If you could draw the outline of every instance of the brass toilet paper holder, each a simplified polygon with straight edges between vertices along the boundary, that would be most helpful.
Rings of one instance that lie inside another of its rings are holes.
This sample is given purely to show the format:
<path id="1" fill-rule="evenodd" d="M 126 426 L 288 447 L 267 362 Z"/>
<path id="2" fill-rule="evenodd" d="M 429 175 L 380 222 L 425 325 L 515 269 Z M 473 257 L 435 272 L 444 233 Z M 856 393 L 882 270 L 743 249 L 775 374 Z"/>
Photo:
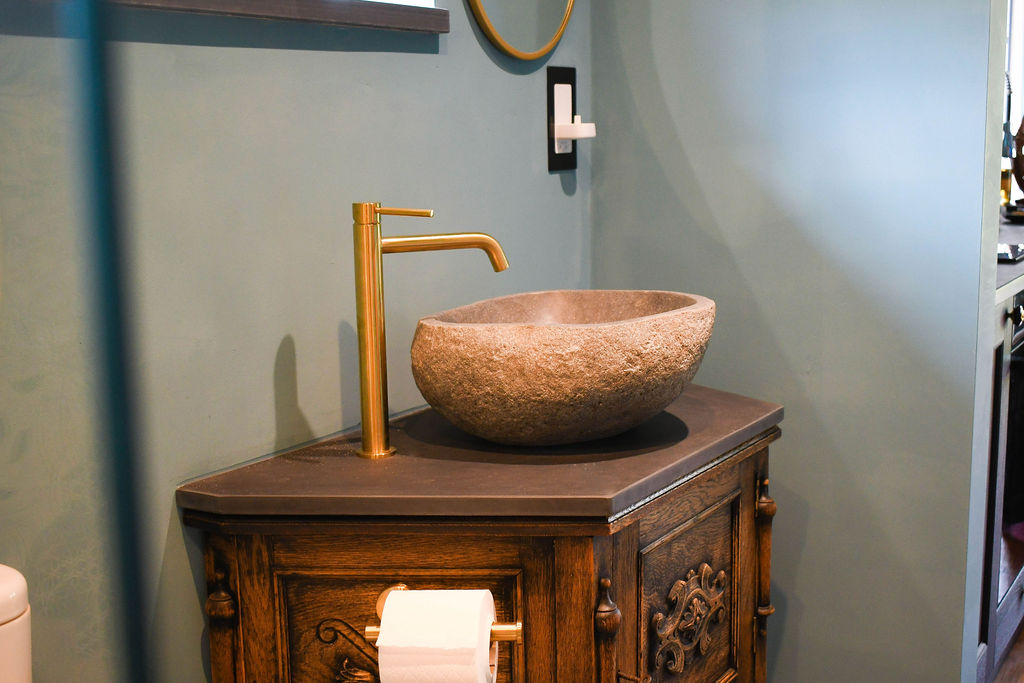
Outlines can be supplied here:
<path id="1" fill-rule="evenodd" d="M 523 626 L 521 621 L 511 624 L 492 624 L 490 638 L 491 642 L 513 642 L 523 644 Z M 400 591 L 409 590 L 405 584 L 398 583 L 385 589 L 378 597 L 376 603 L 376 611 L 378 618 L 382 617 L 384 604 L 389 594 L 393 591 Z M 375 644 L 380 634 L 380 627 L 368 625 L 364 627 L 364 636 L 367 641 Z"/>

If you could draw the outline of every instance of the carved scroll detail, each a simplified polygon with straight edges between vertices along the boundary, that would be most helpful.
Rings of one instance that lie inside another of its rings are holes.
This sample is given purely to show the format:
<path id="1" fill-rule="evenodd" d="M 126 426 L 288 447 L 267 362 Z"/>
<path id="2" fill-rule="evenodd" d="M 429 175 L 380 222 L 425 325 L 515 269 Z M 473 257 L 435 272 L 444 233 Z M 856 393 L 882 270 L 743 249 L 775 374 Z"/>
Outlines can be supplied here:
<path id="1" fill-rule="evenodd" d="M 703 563 L 695 570 L 689 570 L 685 580 L 676 580 L 665 599 L 670 611 L 667 616 L 660 612 L 654 615 L 652 623 L 659 640 L 655 658 L 655 668 L 659 670 L 664 666 L 670 673 L 683 673 L 687 654 L 693 652 L 702 656 L 706 655 L 711 643 L 710 625 L 720 623 L 725 613 L 724 596 L 726 581 L 726 571 L 715 572 L 707 563 Z"/>
<path id="2" fill-rule="evenodd" d="M 340 638 L 357 650 L 363 660 L 359 666 L 352 663 L 347 656 L 342 662 L 341 667 L 336 675 L 334 680 L 349 683 L 379 683 L 379 674 L 377 660 L 377 651 L 374 645 L 367 641 L 361 632 L 342 619 L 330 618 L 322 620 L 317 626 L 316 631 L 317 640 L 325 644 L 335 644 Z"/>
<path id="3" fill-rule="evenodd" d="M 345 658 L 339 671 L 335 677 L 335 680 L 345 683 L 379 683 L 379 678 L 374 673 L 351 665 L 349 659 Z"/>

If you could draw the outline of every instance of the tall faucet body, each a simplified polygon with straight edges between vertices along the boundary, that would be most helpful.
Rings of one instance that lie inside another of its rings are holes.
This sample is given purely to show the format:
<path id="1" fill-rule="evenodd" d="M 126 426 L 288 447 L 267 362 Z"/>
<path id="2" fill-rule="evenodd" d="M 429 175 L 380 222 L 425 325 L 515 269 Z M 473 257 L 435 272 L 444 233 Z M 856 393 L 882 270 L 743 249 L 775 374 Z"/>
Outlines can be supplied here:
<path id="1" fill-rule="evenodd" d="M 486 252 L 495 271 L 505 270 L 509 265 L 500 244 L 491 236 L 483 233 L 460 233 L 406 236 L 385 238 L 381 236 L 380 215 L 432 217 L 433 210 L 386 208 L 377 203 L 353 203 L 353 232 L 358 343 L 359 351 L 362 437 L 360 455 L 369 458 L 383 458 L 395 453 L 389 441 L 385 326 L 382 269 L 382 254 L 469 248 L 480 248 Z"/>

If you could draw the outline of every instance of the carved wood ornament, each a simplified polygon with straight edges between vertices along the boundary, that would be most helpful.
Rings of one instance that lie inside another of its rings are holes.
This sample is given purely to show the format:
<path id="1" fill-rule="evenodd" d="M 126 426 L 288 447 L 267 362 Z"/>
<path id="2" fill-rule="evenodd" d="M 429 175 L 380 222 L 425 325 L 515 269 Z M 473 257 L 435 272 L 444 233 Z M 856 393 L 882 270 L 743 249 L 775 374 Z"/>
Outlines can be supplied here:
<path id="1" fill-rule="evenodd" d="M 664 666 L 669 672 L 678 674 L 684 671 L 686 654 L 696 650 L 695 654 L 706 655 L 711 643 L 710 625 L 720 623 L 725 613 L 724 596 L 726 581 L 726 571 L 715 572 L 707 563 L 702 563 L 697 570 L 690 569 L 684 580 L 676 580 L 665 599 L 671 610 L 667 616 L 659 611 L 651 620 L 658 637 L 658 647 L 655 654 L 655 668 L 659 670 Z"/>
<path id="2" fill-rule="evenodd" d="M 351 665 L 349 659 L 345 658 L 342 663 L 341 667 L 334 680 L 346 683 L 379 683 L 379 678 L 372 673 L 363 669 Z"/>
<path id="3" fill-rule="evenodd" d="M 376 648 L 366 640 L 361 632 L 342 619 L 330 618 L 321 621 L 317 626 L 316 631 L 317 639 L 324 644 L 334 644 L 341 638 L 357 649 L 364 659 L 359 666 L 351 662 L 350 658 L 345 657 L 334 679 L 346 683 L 379 683 L 378 665 Z M 361 668 L 366 666 L 371 668 Z"/>

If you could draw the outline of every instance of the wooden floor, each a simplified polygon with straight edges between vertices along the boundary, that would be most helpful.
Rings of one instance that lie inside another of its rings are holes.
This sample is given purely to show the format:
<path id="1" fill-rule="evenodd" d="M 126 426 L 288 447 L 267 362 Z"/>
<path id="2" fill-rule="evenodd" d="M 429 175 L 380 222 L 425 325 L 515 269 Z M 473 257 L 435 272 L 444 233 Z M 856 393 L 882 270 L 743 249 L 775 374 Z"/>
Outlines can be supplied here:
<path id="1" fill-rule="evenodd" d="M 1016 539 L 1004 535 L 1002 539 L 999 584 L 999 590 L 1000 600 L 1008 590 L 1021 569 L 1024 568 L 1024 543 Z M 1024 683 L 1024 629 L 1022 629 L 1000 669 L 994 683 Z"/>
<path id="2" fill-rule="evenodd" d="M 1021 683 L 1024 679 L 1024 629 L 1018 636 L 1008 655 L 999 671 L 994 683 Z"/>

